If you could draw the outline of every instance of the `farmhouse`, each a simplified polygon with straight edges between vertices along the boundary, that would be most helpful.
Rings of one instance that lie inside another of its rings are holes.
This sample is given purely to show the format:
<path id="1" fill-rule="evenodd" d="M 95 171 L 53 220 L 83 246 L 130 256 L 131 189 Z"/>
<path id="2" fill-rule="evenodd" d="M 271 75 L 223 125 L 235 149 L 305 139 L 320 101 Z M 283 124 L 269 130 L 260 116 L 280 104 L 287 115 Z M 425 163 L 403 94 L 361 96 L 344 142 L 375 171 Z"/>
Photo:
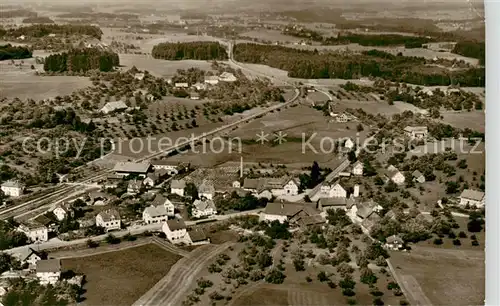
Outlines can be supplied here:
<path id="1" fill-rule="evenodd" d="M 416 171 L 412 172 L 412 176 L 414 180 L 415 181 L 419 183 L 424 183 L 426 181 L 425 176 L 418 170 L 414 170 Z"/>
<path id="2" fill-rule="evenodd" d="M 104 105 L 101 109 L 100 112 L 107 114 L 127 109 L 129 107 L 122 101 L 116 101 L 114 102 L 109 102 Z"/>
<path id="3" fill-rule="evenodd" d="M 161 205 L 156 206 L 152 205 L 150 206 L 145 208 L 143 212 L 143 220 L 146 224 L 159 223 L 168 220 L 167 210 L 166 210 L 165 206 Z"/>
<path id="4" fill-rule="evenodd" d="M 31 242 L 43 242 L 48 241 L 48 228 L 45 226 L 37 222 L 33 221 L 28 221 L 19 225 L 18 230 L 19 231 L 23 232 L 28 238 Z"/>
<path id="5" fill-rule="evenodd" d="M 347 198 L 347 191 L 345 187 L 339 182 L 338 182 L 331 185 L 324 183 L 312 190 L 309 196 L 312 201 L 315 202 L 322 198 Z"/>
<path id="6" fill-rule="evenodd" d="M 147 187 L 152 187 L 156 186 L 159 182 L 159 176 L 156 172 L 154 173 L 148 173 L 143 181 L 143 185 Z"/>
<path id="7" fill-rule="evenodd" d="M 426 126 L 406 126 L 404 129 L 404 134 L 412 139 L 422 139 L 426 138 L 428 134 L 428 130 Z"/>
<path id="8" fill-rule="evenodd" d="M 188 244 L 194 245 L 210 244 L 210 239 L 206 236 L 205 232 L 200 228 L 196 228 L 188 231 L 188 235 L 190 240 L 190 243 Z"/>
<path id="9" fill-rule="evenodd" d="M 401 249 L 404 245 L 404 242 L 402 238 L 396 235 L 392 235 L 386 239 L 386 243 L 384 245 L 385 248 L 387 249 L 396 251 Z"/>
<path id="10" fill-rule="evenodd" d="M 29 248 L 25 248 L 19 252 L 21 253 L 17 255 L 19 260 L 20 260 L 21 264 L 28 264 L 30 269 L 34 269 L 36 267 L 36 263 L 41 260 L 42 260 L 42 258 L 41 254 L 36 251 L 30 247 Z"/>
<path id="11" fill-rule="evenodd" d="M 122 177 L 130 175 L 135 175 L 139 177 L 146 177 L 146 174 L 150 171 L 152 167 L 150 163 L 144 163 L 124 162 L 117 162 L 113 170 L 114 171 L 116 175 L 122 176 Z"/>
<path id="12" fill-rule="evenodd" d="M 166 236 L 166 237 L 172 244 L 183 243 L 190 244 L 190 239 L 188 234 L 186 225 L 182 218 L 177 218 L 169 220 L 163 223 L 162 229 Z"/>
<path id="13" fill-rule="evenodd" d="M 243 184 L 243 189 L 251 192 L 257 195 L 261 195 L 265 194 L 266 189 L 273 196 L 294 195 L 298 195 L 299 184 L 296 179 L 285 176 L 280 178 L 269 178 L 249 179 L 245 178 Z"/>
<path id="14" fill-rule="evenodd" d="M 215 204 L 214 204 L 213 200 L 209 199 L 204 199 L 206 200 L 195 200 L 193 204 L 192 211 L 192 216 L 195 218 L 200 218 L 202 217 L 215 215 L 217 212 Z"/>
<path id="15" fill-rule="evenodd" d="M 181 179 L 182 180 L 172 180 L 171 185 L 171 192 L 172 194 L 176 194 L 182 197 L 184 196 L 184 190 L 186 186 L 186 182 L 185 181 Z"/>
<path id="16" fill-rule="evenodd" d="M 309 216 L 317 215 L 319 212 L 311 206 L 307 205 L 294 203 L 276 202 L 271 202 L 267 204 L 265 209 L 261 217 L 265 221 L 269 221 L 271 222 L 276 220 L 282 223 L 287 222 L 287 221 L 291 223 L 296 222 L 301 218 Z"/>
<path id="17" fill-rule="evenodd" d="M 217 76 L 205 76 L 204 81 L 206 83 L 212 85 L 217 85 L 219 82 L 219 77 Z"/>
<path id="18" fill-rule="evenodd" d="M 199 197 L 203 199 L 203 198 L 211 200 L 215 194 L 215 188 L 211 182 L 207 180 L 204 180 L 202 183 L 198 188 L 198 193 Z"/>
<path id="19" fill-rule="evenodd" d="M 144 73 L 135 73 L 134 78 L 138 80 L 143 80 L 145 75 Z"/>
<path id="20" fill-rule="evenodd" d="M 185 82 L 181 82 L 179 83 L 175 83 L 174 87 L 175 86 L 177 88 L 188 88 L 189 86 L 189 84 Z"/>
<path id="21" fill-rule="evenodd" d="M 224 72 L 219 76 L 219 80 L 223 82 L 233 82 L 237 81 L 237 79 L 234 75 L 234 74 L 228 72 Z"/>
<path id="22" fill-rule="evenodd" d="M 474 206 L 478 208 L 482 207 L 485 205 L 485 201 L 484 192 L 479 191 L 470 189 L 465 189 L 461 194 L 459 198 L 460 198 L 460 203 L 458 203 L 462 206 Z"/>
<path id="23" fill-rule="evenodd" d="M 143 180 L 139 180 L 135 179 L 130 181 L 129 182 L 127 188 L 127 194 L 131 195 L 135 195 L 140 193 L 142 188 L 143 188 Z"/>
<path id="24" fill-rule="evenodd" d="M 73 211 L 70 205 L 71 204 L 65 203 L 61 204 L 58 204 L 54 210 L 52 211 L 53 213 L 56 217 L 58 221 L 62 221 L 64 219 L 69 216 L 72 216 Z"/>
<path id="25" fill-rule="evenodd" d="M 390 180 L 394 182 L 394 183 L 398 185 L 402 185 L 405 181 L 405 177 L 397 168 L 392 165 L 390 165 L 385 172 L 385 176 L 387 180 Z"/>
<path id="26" fill-rule="evenodd" d="M 167 216 L 172 217 L 174 216 L 175 207 L 173 203 L 167 198 L 161 195 L 157 194 L 154 199 L 152 203 L 153 206 L 164 206 L 167 212 Z"/>
<path id="27" fill-rule="evenodd" d="M 25 188 L 23 184 L 16 180 L 10 180 L 3 183 L 0 188 L 4 193 L 5 195 L 13 197 L 18 197 L 22 195 L 24 191 L 24 187 Z"/>
<path id="28" fill-rule="evenodd" d="M 155 159 L 157 160 L 152 160 L 151 163 L 152 166 L 155 171 L 160 169 L 167 170 L 169 175 L 174 175 L 178 174 L 181 167 L 180 167 L 179 163 L 172 162 L 167 160 Z"/>
<path id="29" fill-rule="evenodd" d="M 121 219 L 119 214 L 117 210 L 113 209 L 108 209 L 108 210 L 100 212 L 96 217 L 96 226 L 100 226 L 105 228 L 107 232 L 108 231 L 117 230 L 121 229 Z"/>
<path id="30" fill-rule="evenodd" d="M 207 88 L 207 84 L 201 83 L 197 82 L 199 83 L 195 83 L 192 87 L 199 91 L 202 90 L 206 90 Z"/>
<path id="31" fill-rule="evenodd" d="M 319 199 L 318 204 L 318 209 L 323 212 L 326 212 L 331 209 L 341 209 L 346 210 L 349 204 L 349 208 L 354 203 L 354 199 L 347 199 L 345 198 L 337 197 L 335 198 L 323 198 Z"/>
<path id="32" fill-rule="evenodd" d="M 51 284 L 53 285 L 59 281 L 61 274 L 61 264 L 60 259 L 48 259 L 46 260 L 41 260 L 36 263 L 36 276 L 39 280 L 40 284 L 44 285 Z"/>
<path id="33" fill-rule="evenodd" d="M 352 169 L 352 174 L 358 176 L 362 176 L 364 171 L 364 164 L 362 162 L 358 161 L 357 162 L 353 164 Z"/>

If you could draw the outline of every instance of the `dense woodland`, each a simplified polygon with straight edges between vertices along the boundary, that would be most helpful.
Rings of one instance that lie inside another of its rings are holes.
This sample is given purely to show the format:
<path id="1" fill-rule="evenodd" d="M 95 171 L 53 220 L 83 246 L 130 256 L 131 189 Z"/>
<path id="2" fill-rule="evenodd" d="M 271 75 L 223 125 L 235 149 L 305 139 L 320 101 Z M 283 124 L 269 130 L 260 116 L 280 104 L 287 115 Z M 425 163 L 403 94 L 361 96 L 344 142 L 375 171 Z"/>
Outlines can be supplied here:
<path id="1" fill-rule="evenodd" d="M 40 24 L 54 24 L 54 21 L 48 17 L 42 16 L 37 16 L 39 17 L 33 16 L 35 17 L 30 17 L 26 18 L 22 21 L 23 23 Z"/>
<path id="2" fill-rule="evenodd" d="M 425 44 L 434 41 L 433 39 L 425 37 L 415 36 L 410 36 L 391 34 L 377 35 L 346 33 L 341 33 L 336 37 L 325 37 L 315 31 L 307 29 L 294 30 L 293 28 L 287 27 L 284 34 L 302 38 L 310 39 L 314 41 L 319 42 L 323 45 L 344 45 L 353 43 L 365 46 L 392 46 L 403 45 L 407 48 L 421 48 L 423 44 Z"/>
<path id="3" fill-rule="evenodd" d="M 0 48 L 0 60 L 19 59 L 31 58 L 32 56 L 32 51 L 29 49 L 25 47 L 19 46 L 13 46 L 10 44 L 6 44 L 8 45 L 1 45 Z"/>
<path id="4" fill-rule="evenodd" d="M 474 41 L 461 41 L 456 44 L 453 49 L 452 52 L 453 53 L 468 57 L 479 59 L 479 63 L 482 65 L 485 65 L 485 43 L 484 41 L 480 42 Z"/>
<path id="5" fill-rule="evenodd" d="M 288 77 L 311 79 L 328 78 L 351 79 L 362 77 L 378 77 L 397 82 L 402 82 L 430 86 L 449 86 L 452 82 L 464 86 L 485 86 L 485 72 L 483 68 L 474 68 L 450 72 L 447 68 L 432 67 L 426 66 L 426 58 L 414 57 L 395 56 L 385 52 L 372 50 L 361 54 L 320 53 L 316 50 L 312 51 L 301 50 L 279 46 L 271 46 L 246 43 L 234 46 L 234 55 L 236 60 L 249 63 L 262 64 L 288 71 Z"/>
<path id="6" fill-rule="evenodd" d="M 152 54 L 153 57 L 158 59 L 173 60 L 186 60 L 190 59 L 195 60 L 224 60 L 228 58 L 225 48 L 217 42 L 201 42 L 174 43 L 162 43 L 153 47 Z"/>
<path id="7" fill-rule="evenodd" d="M 47 36 L 50 34 L 62 35 L 66 36 L 75 35 L 85 35 L 89 36 L 94 37 L 100 40 L 103 33 L 100 28 L 94 26 L 86 25 L 69 25 L 47 24 L 34 24 L 36 25 L 24 26 L 18 28 L 8 29 L 7 30 L 0 28 L 0 37 L 12 38 L 16 38 L 22 35 L 30 37 L 38 37 L 36 38 Z"/>
<path id="8" fill-rule="evenodd" d="M 95 48 L 88 48 L 84 49 L 73 49 L 67 52 L 50 55 L 45 59 L 44 68 L 45 71 L 60 72 L 85 72 L 91 70 L 97 70 L 105 72 L 112 71 L 114 67 L 119 65 L 119 58 L 118 54 L 109 51 L 105 51 Z"/>
<path id="9" fill-rule="evenodd" d="M 23 9 L 12 9 L 14 10 L 9 10 L 1 11 L 0 15 L 0 19 L 18 18 L 21 17 L 36 17 L 37 15 L 38 14 L 29 10 Z"/>

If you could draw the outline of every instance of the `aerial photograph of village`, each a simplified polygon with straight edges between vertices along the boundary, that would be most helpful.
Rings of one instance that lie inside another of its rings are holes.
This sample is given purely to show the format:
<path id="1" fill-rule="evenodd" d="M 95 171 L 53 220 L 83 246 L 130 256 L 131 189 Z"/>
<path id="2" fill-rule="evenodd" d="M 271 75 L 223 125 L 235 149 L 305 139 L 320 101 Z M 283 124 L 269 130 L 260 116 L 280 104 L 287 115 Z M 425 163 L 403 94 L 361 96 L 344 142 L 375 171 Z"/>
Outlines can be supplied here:
<path id="1" fill-rule="evenodd" d="M 485 14 L 483 1 L 293 0 L 104 0 L 64 1 L 48 0 L 0 1 L 0 305 L 210 306 L 447 305 L 483 305 L 485 298 Z"/>

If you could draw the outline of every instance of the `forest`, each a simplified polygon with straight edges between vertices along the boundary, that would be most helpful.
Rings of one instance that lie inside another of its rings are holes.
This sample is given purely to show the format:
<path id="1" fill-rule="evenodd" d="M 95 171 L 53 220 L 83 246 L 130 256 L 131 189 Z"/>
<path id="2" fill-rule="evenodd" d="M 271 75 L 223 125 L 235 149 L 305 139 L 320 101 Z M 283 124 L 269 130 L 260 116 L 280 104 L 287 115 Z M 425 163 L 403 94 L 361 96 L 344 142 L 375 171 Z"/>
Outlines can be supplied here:
<path id="1" fill-rule="evenodd" d="M 190 59 L 195 60 L 224 60 L 228 58 L 225 48 L 217 42 L 202 42 L 198 41 L 196 42 L 174 43 L 162 43 L 154 46 L 152 50 L 152 56 L 157 59 L 172 60 L 186 60 Z"/>
<path id="2" fill-rule="evenodd" d="M 424 44 L 434 41 L 433 39 L 419 36 L 411 36 L 392 34 L 367 34 L 341 33 L 336 37 L 325 37 L 315 31 L 307 29 L 295 30 L 293 28 L 287 27 L 283 33 L 292 36 L 309 39 L 319 42 L 323 45 L 337 45 L 358 44 L 364 46 L 394 46 L 403 45 L 407 48 L 421 48 L 423 44 Z"/>
<path id="3" fill-rule="evenodd" d="M 23 17 L 36 17 L 37 15 L 38 14 L 29 10 L 23 9 L 14 9 L 12 10 L 5 10 L 1 12 L 0 17 L 2 19 L 16 18 Z"/>
<path id="4" fill-rule="evenodd" d="M 377 77 L 396 82 L 401 82 L 429 86 L 446 86 L 458 83 L 462 86 L 483 87 L 485 83 L 485 68 L 473 68 L 465 70 L 450 71 L 445 68 L 426 66 L 426 59 L 421 57 L 392 56 L 387 53 L 373 50 L 358 54 L 343 54 L 331 52 L 320 53 L 316 50 L 311 51 L 275 46 L 261 45 L 249 43 L 236 44 L 233 51 L 235 59 L 242 62 L 261 64 L 288 71 L 288 76 L 294 78 L 317 79 L 333 78 L 346 79 L 356 79 L 362 77 Z"/>
<path id="5" fill-rule="evenodd" d="M 47 36 L 50 34 L 57 34 L 66 36 L 73 35 L 87 35 L 96 38 L 100 40 L 103 33 L 100 28 L 94 26 L 86 25 L 68 25 L 50 24 L 36 24 L 34 25 L 24 26 L 5 30 L 0 28 L 0 37 L 12 38 L 16 38 L 22 35 L 30 37 L 38 37 L 36 38 Z"/>
<path id="6" fill-rule="evenodd" d="M 45 60 L 44 67 L 44 71 L 61 72 L 71 71 L 76 72 L 85 72 L 91 70 L 97 70 L 105 72 L 112 71 L 114 67 L 119 65 L 119 58 L 118 54 L 109 51 L 105 51 L 95 48 L 88 48 L 84 49 L 73 49 L 67 52 L 50 55 Z"/>
<path id="7" fill-rule="evenodd" d="M 485 65 L 485 43 L 484 41 L 480 42 L 476 41 L 460 41 L 455 45 L 452 51 L 452 53 L 458 54 L 463 56 L 468 57 L 479 59 L 479 60 L 480 65 Z"/>
<path id="8" fill-rule="evenodd" d="M 22 22 L 24 23 L 39 24 L 54 24 L 54 21 L 48 17 L 42 16 L 34 16 L 32 17 L 25 18 Z"/>
<path id="9" fill-rule="evenodd" d="M 32 56 L 32 51 L 26 47 L 18 46 L 15 47 L 10 44 L 6 44 L 8 45 L 0 45 L 0 60 L 19 59 L 31 58 Z"/>

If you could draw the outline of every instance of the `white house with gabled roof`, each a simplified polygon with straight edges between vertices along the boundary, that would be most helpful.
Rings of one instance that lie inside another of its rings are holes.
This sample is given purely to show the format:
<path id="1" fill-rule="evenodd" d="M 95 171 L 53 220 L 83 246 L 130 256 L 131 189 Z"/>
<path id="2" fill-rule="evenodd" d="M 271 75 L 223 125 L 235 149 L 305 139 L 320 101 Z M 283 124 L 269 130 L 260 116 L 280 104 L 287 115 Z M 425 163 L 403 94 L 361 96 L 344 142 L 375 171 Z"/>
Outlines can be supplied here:
<path id="1" fill-rule="evenodd" d="M 478 208 L 480 208 L 484 207 L 485 203 L 485 196 L 484 192 L 470 189 L 464 189 L 459 198 L 460 199 L 460 203 L 458 203 L 462 206 L 474 206 Z"/>
<path id="2" fill-rule="evenodd" d="M 191 215 L 195 218 L 210 216 L 217 214 L 216 206 L 215 205 L 212 199 L 206 199 L 204 200 L 195 200 L 193 204 Z"/>
<path id="3" fill-rule="evenodd" d="M 362 176 L 364 171 L 364 164 L 362 162 L 358 161 L 352 166 L 352 174 L 358 176 Z"/>
<path id="4" fill-rule="evenodd" d="M 117 230 L 121 229 L 121 219 L 120 215 L 117 210 L 113 209 L 109 209 L 105 211 L 101 211 L 96 217 L 96 226 L 100 226 L 105 228 L 107 230 L 105 231 Z"/>
<path id="5" fill-rule="evenodd" d="M 13 197 L 18 197 L 22 195 L 24 191 L 24 184 L 23 184 L 16 180 L 10 180 L 3 183 L 0 188 L 1 188 L 5 195 Z"/>

